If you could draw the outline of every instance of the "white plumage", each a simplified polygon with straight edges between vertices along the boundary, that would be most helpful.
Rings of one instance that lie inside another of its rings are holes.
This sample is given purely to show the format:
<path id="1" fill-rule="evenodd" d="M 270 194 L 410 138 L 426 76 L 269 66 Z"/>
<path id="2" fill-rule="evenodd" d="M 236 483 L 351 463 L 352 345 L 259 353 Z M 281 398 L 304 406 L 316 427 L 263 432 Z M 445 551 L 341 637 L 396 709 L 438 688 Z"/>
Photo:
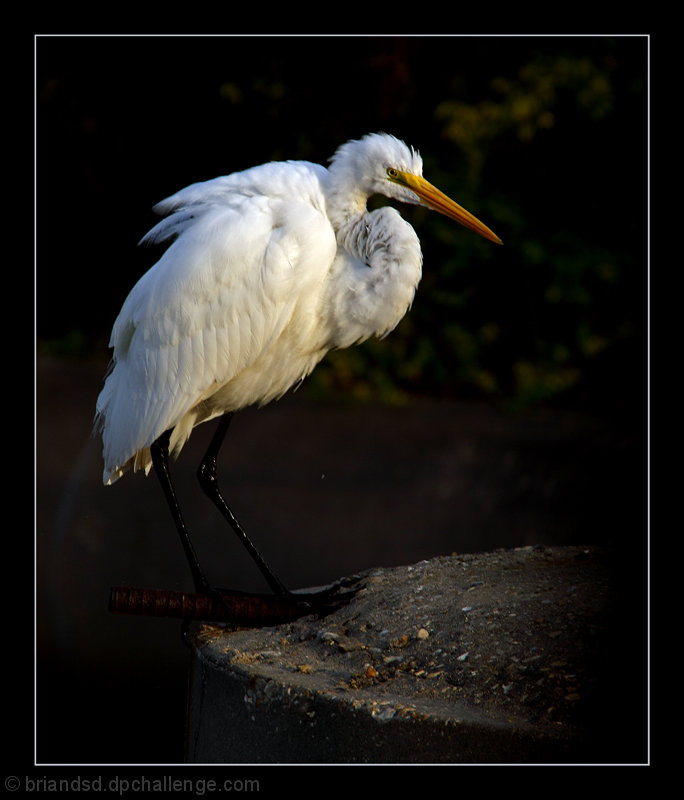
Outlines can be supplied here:
<path id="1" fill-rule="evenodd" d="M 150 471 L 150 445 L 170 429 L 169 451 L 177 455 L 195 425 L 225 413 L 278 398 L 307 375 L 330 349 L 348 346 L 374 335 L 383 336 L 395 327 L 409 308 L 421 275 L 422 256 L 417 235 L 395 209 L 387 207 L 368 213 L 367 197 L 379 193 L 403 202 L 426 204 L 496 242 L 501 242 L 489 229 L 422 179 L 422 158 L 397 139 L 385 134 L 373 134 L 339 147 L 328 169 L 308 162 L 271 163 L 187 187 L 154 207 L 164 217 L 142 241 L 170 243 L 159 261 L 138 281 L 125 301 L 112 331 L 113 364 L 97 402 L 97 423 L 103 435 L 104 483 L 112 483 L 130 468 Z"/>

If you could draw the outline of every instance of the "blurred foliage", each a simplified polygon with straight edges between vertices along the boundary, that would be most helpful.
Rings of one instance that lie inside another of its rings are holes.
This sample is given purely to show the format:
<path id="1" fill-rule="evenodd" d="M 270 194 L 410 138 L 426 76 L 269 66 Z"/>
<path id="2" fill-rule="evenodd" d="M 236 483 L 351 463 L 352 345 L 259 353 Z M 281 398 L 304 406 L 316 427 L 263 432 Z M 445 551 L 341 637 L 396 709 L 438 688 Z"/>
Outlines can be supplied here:
<path id="1" fill-rule="evenodd" d="M 330 354 L 305 385 L 316 393 L 401 402 L 415 393 L 492 399 L 514 409 L 551 400 L 626 408 L 645 386 L 647 188 L 646 183 L 646 40 L 640 37 L 500 38 L 320 38 L 47 38 L 37 46 L 38 212 L 38 339 L 77 344 L 79 353 L 104 348 L 115 316 L 131 285 L 151 263 L 149 251 L 133 246 L 155 220 L 148 208 L 181 186 L 271 159 L 302 158 L 324 162 L 341 142 L 374 130 L 388 130 L 421 149 L 427 177 L 496 231 L 506 243 L 500 248 L 433 213 L 415 207 L 401 210 L 420 235 L 425 256 L 424 275 L 411 312 L 388 338 Z"/>
<path id="2" fill-rule="evenodd" d="M 630 72 L 625 88 L 614 55 L 588 57 L 548 52 L 535 55 L 512 75 L 494 75 L 484 98 L 474 102 L 459 95 L 439 101 L 434 113 L 442 138 L 462 151 L 458 190 L 450 193 L 504 237 L 506 254 L 438 218 L 422 219 L 417 223 L 426 253 L 425 272 L 413 310 L 389 340 L 364 344 L 363 355 L 341 352 L 332 358 L 335 380 L 364 397 L 377 393 L 397 402 L 405 392 L 428 387 L 433 392 L 492 397 L 515 410 L 563 396 L 581 400 L 583 378 L 596 377 L 605 404 L 631 403 L 622 391 L 643 392 L 645 373 L 643 354 L 646 273 L 646 193 L 643 176 L 634 178 L 634 163 L 645 171 L 645 140 L 637 135 L 645 130 L 644 74 Z M 428 160 L 426 172 L 442 188 L 451 181 L 433 160 Z M 630 103 L 629 130 L 621 129 L 615 107 L 619 101 Z M 627 158 L 624 178 L 619 176 L 623 157 Z M 358 383 L 360 373 L 374 388 Z M 385 375 L 394 375 L 397 381 L 388 386 Z M 632 375 L 617 374 L 628 364 Z"/>

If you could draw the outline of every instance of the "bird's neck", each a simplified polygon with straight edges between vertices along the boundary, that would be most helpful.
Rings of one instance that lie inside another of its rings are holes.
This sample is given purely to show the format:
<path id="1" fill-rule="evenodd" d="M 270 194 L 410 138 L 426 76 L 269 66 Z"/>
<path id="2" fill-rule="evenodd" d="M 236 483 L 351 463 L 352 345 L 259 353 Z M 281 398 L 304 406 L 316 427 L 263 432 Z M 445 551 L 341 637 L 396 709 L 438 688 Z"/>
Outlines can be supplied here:
<path id="1" fill-rule="evenodd" d="M 326 206 L 326 212 L 336 233 L 344 226 L 354 219 L 359 217 L 366 212 L 366 206 L 369 194 L 354 183 L 341 180 L 335 175 L 335 179 L 329 180 L 325 188 Z"/>
<path id="2" fill-rule="evenodd" d="M 345 347 L 373 336 L 383 336 L 395 327 L 409 308 L 421 275 L 422 258 L 416 234 L 395 209 L 386 207 L 370 213 L 353 215 L 337 230 L 338 254 L 330 270 L 324 315 L 331 329 L 330 343 L 336 347 Z"/>

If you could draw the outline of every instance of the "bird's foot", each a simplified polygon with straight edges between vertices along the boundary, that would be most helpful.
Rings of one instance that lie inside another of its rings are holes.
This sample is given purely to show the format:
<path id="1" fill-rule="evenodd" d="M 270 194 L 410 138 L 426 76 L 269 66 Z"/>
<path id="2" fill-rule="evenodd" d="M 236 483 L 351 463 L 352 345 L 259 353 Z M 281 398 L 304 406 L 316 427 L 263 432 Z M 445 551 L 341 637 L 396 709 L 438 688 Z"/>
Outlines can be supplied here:
<path id="1" fill-rule="evenodd" d="M 312 614 L 323 617 L 334 612 L 349 603 L 362 587 L 358 583 L 358 577 L 353 576 L 339 580 L 327 587 L 318 591 L 309 592 L 297 591 L 288 591 L 286 596 L 287 602 L 292 602 L 302 609 L 303 615 Z"/>

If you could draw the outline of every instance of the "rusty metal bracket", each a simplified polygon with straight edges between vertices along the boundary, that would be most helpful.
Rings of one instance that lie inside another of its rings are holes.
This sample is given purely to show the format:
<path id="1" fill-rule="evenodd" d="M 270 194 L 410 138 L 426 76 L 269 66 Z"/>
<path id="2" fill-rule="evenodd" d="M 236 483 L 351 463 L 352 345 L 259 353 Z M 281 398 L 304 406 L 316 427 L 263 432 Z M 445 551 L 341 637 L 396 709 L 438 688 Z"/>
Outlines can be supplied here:
<path id="1" fill-rule="evenodd" d="M 218 590 L 214 593 L 206 594 L 168 590 L 118 586 L 110 588 L 109 609 L 112 614 L 175 618 L 198 621 L 214 621 L 245 625 L 261 626 L 284 623 L 315 612 L 309 603 L 295 599 L 279 598 L 273 595 L 254 595 Z"/>

